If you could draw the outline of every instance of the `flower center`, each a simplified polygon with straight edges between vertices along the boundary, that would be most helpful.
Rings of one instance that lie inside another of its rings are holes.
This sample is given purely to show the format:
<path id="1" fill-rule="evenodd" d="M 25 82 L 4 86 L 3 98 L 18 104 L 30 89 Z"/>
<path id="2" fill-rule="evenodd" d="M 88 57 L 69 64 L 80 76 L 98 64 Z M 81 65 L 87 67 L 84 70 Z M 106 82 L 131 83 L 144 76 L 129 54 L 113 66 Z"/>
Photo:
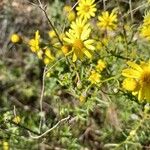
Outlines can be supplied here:
<path id="1" fill-rule="evenodd" d="M 84 7 L 84 11 L 87 12 L 89 12 L 90 8 L 90 6 L 89 5 L 85 5 Z"/>
<path id="2" fill-rule="evenodd" d="M 76 39 L 73 44 L 73 47 L 77 50 L 82 50 L 84 47 L 83 41 L 79 39 Z"/>
<path id="3" fill-rule="evenodd" d="M 142 75 L 141 74 L 141 79 L 142 83 L 146 84 L 150 84 L 150 71 L 148 70 L 149 71 L 144 71 Z"/>

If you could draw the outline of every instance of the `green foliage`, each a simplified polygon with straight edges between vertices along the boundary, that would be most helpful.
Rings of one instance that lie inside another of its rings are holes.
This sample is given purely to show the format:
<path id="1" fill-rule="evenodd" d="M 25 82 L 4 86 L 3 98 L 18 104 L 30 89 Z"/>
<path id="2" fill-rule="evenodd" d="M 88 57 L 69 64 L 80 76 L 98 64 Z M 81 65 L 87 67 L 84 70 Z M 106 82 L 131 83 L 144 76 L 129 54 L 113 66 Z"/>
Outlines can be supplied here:
<path id="1" fill-rule="evenodd" d="M 150 125 L 149 104 L 139 102 L 137 96 L 123 89 L 122 86 L 123 76 L 121 75 L 122 71 L 126 66 L 128 60 L 139 62 L 143 61 L 146 62 L 149 60 L 150 52 L 150 43 L 139 36 L 139 26 L 142 25 L 144 11 L 148 10 L 149 6 L 148 2 L 134 1 L 132 3 L 133 14 L 130 11 L 131 7 L 128 2 L 122 0 L 115 3 L 114 1 L 106 2 L 106 9 L 111 10 L 117 8 L 120 21 L 117 30 L 110 32 L 111 37 L 108 40 L 107 33 L 103 33 L 96 28 L 91 37 L 97 42 L 93 43 L 96 49 L 92 54 L 94 59 L 88 59 L 84 57 L 72 63 L 72 53 L 64 55 L 61 51 L 61 46 L 57 37 L 51 38 L 48 37 L 48 31 L 53 29 L 53 27 L 49 28 L 48 22 L 40 9 L 34 4 L 25 3 L 27 8 L 28 21 L 20 24 L 17 23 L 15 15 L 11 13 L 10 5 L 6 4 L 5 12 L 0 19 L 6 15 L 9 25 L 7 30 L 13 32 L 18 30 L 24 35 L 22 44 L 15 44 L 7 42 L 3 39 L 4 44 L 3 48 L 5 53 L 1 54 L 0 67 L 0 135 L 0 149 L 8 150 L 4 145 L 4 142 L 8 142 L 10 149 L 66 149 L 70 150 L 91 149 L 134 150 L 150 149 Z M 56 1 L 47 1 L 47 14 L 60 36 L 64 28 L 69 28 L 69 21 L 63 12 L 63 8 L 66 4 L 66 1 L 54 0 Z M 29 47 L 29 35 L 33 34 L 38 28 L 41 34 L 40 43 L 41 49 L 50 48 L 52 53 L 55 57 L 54 61 L 45 65 L 42 59 L 36 58 L 36 53 L 32 54 Z M 89 79 L 93 70 L 101 75 L 100 82 L 93 84 Z M 108 65 L 101 71 L 97 71 L 98 60 L 103 60 Z M 96 1 L 98 5 L 98 9 L 103 10 L 104 2 Z M 96 25 L 96 16 L 91 23 L 93 30 Z M 22 8 L 20 1 L 16 1 L 16 5 Z M 72 0 L 68 4 L 74 5 L 76 1 Z M 54 127 L 56 128 L 43 135 L 42 134 Z M 19 122 L 14 119 L 17 117 L 21 118 Z M 13 8 L 15 8 L 15 4 L 10 2 Z M 125 17 L 121 17 L 123 13 Z M 66 118 L 66 121 L 61 121 Z M 96 15 L 101 12 L 98 11 Z"/>

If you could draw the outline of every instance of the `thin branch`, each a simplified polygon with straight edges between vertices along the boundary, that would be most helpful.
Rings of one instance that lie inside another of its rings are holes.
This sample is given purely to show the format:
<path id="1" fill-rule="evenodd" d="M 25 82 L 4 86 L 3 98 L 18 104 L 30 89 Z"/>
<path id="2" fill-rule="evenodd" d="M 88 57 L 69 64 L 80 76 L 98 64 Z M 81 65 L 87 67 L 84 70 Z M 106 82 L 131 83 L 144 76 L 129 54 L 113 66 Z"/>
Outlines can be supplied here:
<path id="1" fill-rule="evenodd" d="M 42 105 L 44 93 L 45 85 L 45 77 L 47 66 L 45 66 L 44 69 L 42 79 L 42 86 L 40 98 L 39 104 L 40 102 L 40 110 L 42 113 L 43 107 L 42 109 L 43 106 Z"/>
<path id="2" fill-rule="evenodd" d="M 43 111 L 43 101 L 45 86 L 45 80 L 46 70 L 47 66 L 45 66 L 44 69 L 42 79 L 42 86 L 40 98 L 39 104 L 40 106 L 40 111 L 42 114 Z M 39 130 L 41 129 L 42 124 L 43 116 L 41 115 L 40 121 Z"/>
<path id="3" fill-rule="evenodd" d="M 132 0 L 129 0 L 129 6 L 130 10 L 131 20 L 133 23 L 133 17 L 132 4 Z"/>
<path id="4" fill-rule="evenodd" d="M 63 43 L 60 38 L 58 33 L 55 28 L 53 24 L 48 16 L 48 15 L 46 11 L 46 6 L 43 6 L 40 0 L 38 0 L 39 5 L 38 6 L 43 12 L 48 22 L 50 27 L 53 29 L 61 45 L 63 45 Z"/>
<path id="5" fill-rule="evenodd" d="M 104 12 L 106 9 L 106 5 L 105 1 L 107 0 L 103 0 L 103 6 Z"/>
<path id="6" fill-rule="evenodd" d="M 62 33 L 66 32 L 65 31 L 67 20 L 67 18 L 65 18 L 64 25 L 63 26 Z M 78 6 L 79 1 L 77 1 L 73 6 L 69 12 L 68 11 L 67 16 L 76 6 L 77 4 Z"/>
<path id="7" fill-rule="evenodd" d="M 60 125 L 60 124 L 70 120 L 71 116 L 70 115 L 68 116 L 67 117 L 62 119 L 51 128 L 46 131 L 40 135 L 38 136 L 34 136 L 29 132 L 28 132 L 30 137 L 34 139 L 38 139 L 43 137 L 44 136 L 49 133 Z"/>

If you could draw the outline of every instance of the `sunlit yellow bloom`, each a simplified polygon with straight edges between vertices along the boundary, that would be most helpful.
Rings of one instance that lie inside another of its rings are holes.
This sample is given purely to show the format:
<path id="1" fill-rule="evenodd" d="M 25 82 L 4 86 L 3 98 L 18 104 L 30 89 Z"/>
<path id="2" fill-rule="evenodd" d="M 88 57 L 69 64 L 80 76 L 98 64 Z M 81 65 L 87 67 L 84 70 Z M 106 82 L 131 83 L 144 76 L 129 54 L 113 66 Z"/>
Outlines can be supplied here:
<path id="1" fill-rule="evenodd" d="M 63 10 L 65 13 L 67 17 L 70 22 L 74 20 L 75 20 L 75 18 L 76 16 L 74 11 L 73 11 L 71 6 L 67 5 L 63 8 Z"/>
<path id="2" fill-rule="evenodd" d="M 100 59 L 99 61 L 98 59 L 98 64 L 96 65 L 96 69 L 99 71 L 103 71 L 106 67 L 106 62 Z"/>
<path id="3" fill-rule="evenodd" d="M 22 41 L 21 37 L 17 34 L 12 34 L 11 37 L 11 42 L 14 43 L 20 43 Z"/>
<path id="4" fill-rule="evenodd" d="M 76 9 L 77 11 L 77 15 L 83 19 L 88 20 L 86 19 L 90 19 L 90 18 L 95 16 L 95 13 L 97 9 L 96 8 L 96 4 L 94 4 L 95 0 L 79 0 L 79 3 Z"/>
<path id="5" fill-rule="evenodd" d="M 39 31 L 36 31 L 35 34 L 35 38 L 30 40 L 29 43 L 29 45 L 32 51 L 35 52 L 36 52 L 40 50 L 39 41 L 40 43 L 40 38 Z"/>
<path id="6" fill-rule="evenodd" d="M 96 42 L 92 39 L 89 39 L 89 35 L 90 35 L 91 30 L 89 27 L 87 30 L 86 26 L 84 29 L 83 27 L 82 33 L 79 34 L 78 32 L 75 33 L 74 31 L 70 29 L 69 32 L 66 32 L 66 37 L 64 39 L 65 42 L 72 47 L 73 55 L 73 62 L 74 62 L 78 59 L 76 58 L 80 58 L 80 60 L 83 56 L 84 53 L 88 58 L 92 58 L 92 56 L 90 52 L 88 51 L 93 50 L 95 50 L 95 46 L 94 48 L 93 43 Z"/>
<path id="7" fill-rule="evenodd" d="M 122 75 L 128 78 L 134 79 L 137 83 L 138 84 L 138 88 L 134 91 L 137 92 L 138 92 L 138 100 L 140 101 L 147 100 L 147 102 L 150 102 L 150 62 L 147 63 L 141 62 L 140 65 L 137 64 L 133 62 L 128 62 L 127 64 L 131 67 L 126 69 L 125 69 L 122 71 Z"/>
<path id="8" fill-rule="evenodd" d="M 116 29 L 117 25 L 117 15 L 115 10 L 113 10 L 109 15 L 109 12 L 107 11 L 102 12 L 102 15 L 99 16 L 98 19 L 99 20 L 98 25 L 100 28 L 100 29 L 105 31 L 108 30 L 112 30 Z"/>
<path id="9" fill-rule="evenodd" d="M 96 84 L 100 82 L 101 75 L 95 71 L 92 71 L 90 77 L 89 76 L 89 80 L 92 84 Z"/>

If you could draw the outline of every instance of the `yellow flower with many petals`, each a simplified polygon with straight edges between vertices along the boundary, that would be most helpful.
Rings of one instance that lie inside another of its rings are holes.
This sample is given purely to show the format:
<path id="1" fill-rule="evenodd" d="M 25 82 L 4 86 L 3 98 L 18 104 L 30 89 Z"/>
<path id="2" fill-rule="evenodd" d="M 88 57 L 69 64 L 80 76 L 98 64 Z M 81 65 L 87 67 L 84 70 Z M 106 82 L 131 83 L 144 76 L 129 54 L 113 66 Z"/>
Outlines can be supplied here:
<path id="1" fill-rule="evenodd" d="M 90 19 L 90 18 L 95 16 L 95 13 L 97 9 L 96 8 L 96 4 L 94 4 L 95 0 L 79 0 L 79 3 L 76 9 L 77 11 L 77 15 L 83 19 L 87 20 Z"/>
<path id="2" fill-rule="evenodd" d="M 81 33 L 77 32 L 76 32 L 73 30 L 69 29 L 69 32 L 66 32 L 66 36 L 63 40 L 69 45 L 72 47 L 73 55 L 73 62 L 74 62 L 78 59 L 76 58 L 80 58 L 80 60 L 83 56 L 84 53 L 88 58 L 92 58 L 92 56 L 90 52 L 88 51 L 95 50 L 95 46 L 94 48 L 93 43 L 96 42 L 92 39 L 89 39 L 89 37 L 91 30 L 89 27 L 88 29 L 85 25 L 85 29 L 84 27 Z"/>
<path id="3" fill-rule="evenodd" d="M 88 80 L 93 84 L 96 84 L 100 82 L 101 75 L 95 71 L 92 71 L 90 76 Z"/>
<path id="4" fill-rule="evenodd" d="M 30 40 L 29 42 L 29 46 L 30 46 L 32 52 L 36 52 L 40 50 L 40 46 L 39 45 L 40 37 L 38 29 L 35 33 L 35 38 Z"/>
<path id="5" fill-rule="evenodd" d="M 107 11 L 102 12 L 102 15 L 99 16 L 98 19 L 99 20 L 98 25 L 99 26 L 101 30 L 107 31 L 111 30 L 109 31 L 116 29 L 117 25 L 117 17 L 116 10 L 113 10 L 109 15 L 109 12 Z"/>
<path id="6" fill-rule="evenodd" d="M 137 92 L 138 94 L 138 100 L 141 101 L 147 100 L 145 101 L 150 102 L 150 62 L 147 63 L 141 62 L 139 65 L 133 62 L 128 62 L 127 64 L 131 67 L 126 69 L 125 68 L 122 72 L 122 75 L 128 78 L 134 79 L 137 83 L 138 86 L 137 87 L 134 81 L 132 81 L 130 83 L 132 82 L 132 87 L 133 85 L 134 92 Z M 134 89 L 134 87 L 135 87 L 137 88 Z"/>

